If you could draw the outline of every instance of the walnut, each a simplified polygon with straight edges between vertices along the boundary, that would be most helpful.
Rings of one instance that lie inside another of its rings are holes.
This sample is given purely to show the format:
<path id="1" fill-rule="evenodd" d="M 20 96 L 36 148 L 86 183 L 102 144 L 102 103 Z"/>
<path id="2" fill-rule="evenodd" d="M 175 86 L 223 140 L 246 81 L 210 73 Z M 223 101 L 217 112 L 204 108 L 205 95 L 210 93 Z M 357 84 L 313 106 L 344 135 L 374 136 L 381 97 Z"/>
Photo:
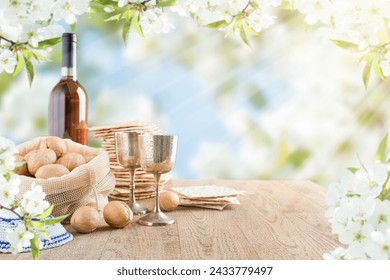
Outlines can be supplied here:
<path id="1" fill-rule="evenodd" d="M 32 150 L 30 151 L 26 154 L 24 155 L 23 159 L 27 162 L 30 156 L 38 152 L 40 150 Z"/>
<path id="2" fill-rule="evenodd" d="M 178 206 L 180 203 L 180 199 L 178 195 L 175 192 L 171 191 L 165 191 L 160 193 L 159 204 L 162 210 L 165 211 L 169 212 L 175 210 Z"/>
<path id="3" fill-rule="evenodd" d="M 41 149 L 31 155 L 30 155 L 27 162 L 28 170 L 33 176 L 36 172 L 41 166 L 49 164 L 55 163 L 56 159 L 57 159 L 56 155 L 54 151 L 50 149 Z"/>
<path id="4" fill-rule="evenodd" d="M 85 158 L 81 155 L 77 153 L 68 153 L 59 158 L 56 163 L 64 165 L 69 171 L 71 171 L 77 167 L 81 165 L 86 163 L 86 162 Z"/>
<path id="5" fill-rule="evenodd" d="M 103 210 L 103 215 L 105 222 L 109 225 L 114 228 L 122 228 L 130 224 L 133 218 L 133 213 L 129 206 L 125 203 L 122 201 L 112 201 L 107 204 L 106 205 Z"/>
<path id="6" fill-rule="evenodd" d="M 36 171 L 35 176 L 37 178 L 42 179 L 46 179 L 54 177 L 60 177 L 69 173 L 70 171 L 64 166 L 60 164 L 49 164 L 47 165 L 42 166 Z"/>
<path id="7" fill-rule="evenodd" d="M 46 142 L 47 148 L 52 149 L 56 154 L 57 158 L 61 157 L 62 155 L 66 153 L 67 147 L 67 146 L 63 139 L 54 136 L 50 136 L 46 138 Z"/>
<path id="8" fill-rule="evenodd" d="M 100 215 L 98 211 L 94 208 L 90 206 L 82 206 L 76 210 L 73 214 L 71 218 L 71 226 L 77 231 L 81 233 L 89 233 L 93 231 L 99 226 L 100 220 Z"/>

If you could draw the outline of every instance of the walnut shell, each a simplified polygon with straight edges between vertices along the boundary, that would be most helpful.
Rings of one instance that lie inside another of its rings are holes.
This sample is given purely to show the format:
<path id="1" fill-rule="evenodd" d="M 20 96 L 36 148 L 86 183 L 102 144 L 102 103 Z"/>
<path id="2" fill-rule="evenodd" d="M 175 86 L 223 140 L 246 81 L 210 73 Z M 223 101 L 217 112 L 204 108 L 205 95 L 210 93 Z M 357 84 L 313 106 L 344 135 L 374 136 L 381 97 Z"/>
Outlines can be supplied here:
<path id="1" fill-rule="evenodd" d="M 18 155 L 15 155 L 15 163 L 20 164 L 20 166 L 15 167 L 14 172 L 19 175 L 22 175 L 29 176 L 29 173 L 27 167 L 27 163 L 22 156 Z"/>
<path id="2" fill-rule="evenodd" d="M 63 139 L 60 138 L 55 136 L 50 136 L 46 138 L 46 142 L 47 148 L 52 149 L 56 154 L 57 158 L 61 157 L 62 155 L 66 153 L 67 147 L 67 146 Z"/>
<path id="3" fill-rule="evenodd" d="M 46 149 L 47 147 L 46 138 L 43 138 L 40 140 L 39 149 Z"/>
<path id="4" fill-rule="evenodd" d="M 30 172 L 34 176 L 36 172 L 41 166 L 49 164 L 55 163 L 56 159 L 57 159 L 56 155 L 54 151 L 50 149 L 41 149 L 29 156 L 27 163 L 29 173 Z"/>
<path id="5" fill-rule="evenodd" d="M 105 222 L 109 225 L 114 228 L 122 228 L 130 224 L 133 218 L 133 213 L 129 206 L 125 203 L 121 201 L 112 201 L 105 205 L 105 206 L 103 210 L 103 215 Z"/>
<path id="6" fill-rule="evenodd" d="M 30 151 L 26 154 L 23 156 L 23 159 L 27 162 L 30 156 L 38 152 L 40 150 L 32 150 Z"/>
<path id="7" fill-rule="evenodd" d="M 170 191 L 165 191 L 160 193 L 159 204 L 162 210 L 165 211 L 169 212 L 175 210 L 180 203 L 180 199 L 178 195 L 174 192 Z"/>
<path id="8" fill-rule="evenodd" d="M 81 233 L 89 233 L 95 230 L 98 226 L 100 222 L 100 215 L 98 211 L 94 208 L 90 206 L 82 206 L 76 210 L 73 214 L 70 222 L 73 228 L 77 231 Z"/>
<path id="9" fill-rule="evenodd" d="M 71 171 L 77 167 L 81 165 L 86 163 L 85 158 L 81 155 L 77 153 L 68 153 L 59 158 L 56 163 L 64 165 L 69 171 Z"/>
<path id="10" fill-rule="evenodd" d="M 64 166 L 60 164 L 49 164 L 47 165 L 42 166 L 36 171 L 35 176 L 37 178 L 42 179 L 46 179 L 54 177 L 60 177 L 69 173 L 70 171 Z"/>

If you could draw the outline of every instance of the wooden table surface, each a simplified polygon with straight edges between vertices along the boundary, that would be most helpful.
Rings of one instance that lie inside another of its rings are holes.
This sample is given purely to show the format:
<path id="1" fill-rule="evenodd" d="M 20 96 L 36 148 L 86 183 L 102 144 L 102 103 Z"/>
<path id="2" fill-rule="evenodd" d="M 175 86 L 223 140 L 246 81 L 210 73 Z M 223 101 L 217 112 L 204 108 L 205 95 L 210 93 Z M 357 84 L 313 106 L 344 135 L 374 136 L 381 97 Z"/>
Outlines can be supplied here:
<path id="1" fill-rule="evenodd" d="M 142 226 L 137 223 L 138 215 L 134 218 L 133 223 L 122 229 L 113 229 L 104 224 L 94 232 L 89 234 L 80 234 L 74 231 L 69 224 L 64 227 L 74 235 L 74 240 L 60 247 L 40 251 L 40 259 L 86 259 L 90 260 L 129 259 L 140 259 L 144 260 L 159 259 L 211 259 L 215 260 L 230 259 L 246 259 L 250 260 L 263 259 L 299 259 L 322 259 L 322 254 L 340 246 L 335 235 L 331 234 L 330 225 L 324 217 L 325 210 L 324 201 L 325 188 L 308 181 L 265 181 L 243 180 L 239 181 L 221 180 L 175 180 L 167 183 L 167 187 L 174 186 L 197 185 L 215 185 L 228 186 L 246 192 L 239 197 L 240 205 L 229 206 L 222 211 L 191 207 L 180 207 L 168 214 L 177 221 L 173 225 L 160 227 L 150 227 Z M 0 253 L 0 260 L 9 259 L 31 259 L 30 252 L 17 255 Z M 139 201 L 151 208 L 154 199 Z"/>

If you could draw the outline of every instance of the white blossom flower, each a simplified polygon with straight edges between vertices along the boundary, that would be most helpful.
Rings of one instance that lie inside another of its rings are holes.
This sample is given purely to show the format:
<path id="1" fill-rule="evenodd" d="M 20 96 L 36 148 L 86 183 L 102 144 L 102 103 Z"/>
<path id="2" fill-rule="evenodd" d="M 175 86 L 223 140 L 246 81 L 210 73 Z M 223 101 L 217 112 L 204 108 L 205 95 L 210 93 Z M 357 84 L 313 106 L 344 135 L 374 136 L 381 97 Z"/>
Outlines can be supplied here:
<path id="1" fill-rule="evenodd" d="M 20 223 L 15 230 L 7 230 L 7 238 L 11 245 L 11 249 L 12 253 L 16 254 L 17 253 L 22 252 L 24 247 L 29 247 L 30 245 L 30 240 L 34 238 L 34 234 L 27 230 L 24 224 Z"/>
<path id="2" fill-rule="evenodd" d="M 147 34 L 153 31 L 153 32 L 158 33 L 166 33 L 170 31 L 170 30 L 175 27 L 170 23 L 168 18 L 166 14 L 162 12 L 162 10 L 158 8 L 154 9 L 149 9 L 144 12 L 141 14 L 139 23 L 144 33 Z"/>
<path id="3" fill-rule="evenodd" d="M 362 195 L 366 195 L 370 197 L 377 197 L 381 193 L 383 185 L 386 181 L 388 177 L 388 167 L 380 162 L 375 162 L 373 166 L 368 168 L 365 170 L 358 170 L 355 174 L 355 193 Z"/>
<path id="4" fill-rule="evenodd" d="M 10 175 L 10 180 L 6 180 L 0 173 L 0 205 L 9 208 L 13 202 L 14 202 L 16 194 L 18 194 L 19 191 L 20 179 L 18 176 L 14 175 Z"/>
<path id="5" fill-rule="evenodd" d="M 59 0 L 55 3 L 54 8 L 54 18 L 58 20 L 63 19 L 64 19 L 66 23 L 70 24 L 74 24 L 77 20 L 76 16 L 84 13 L 88 11 L 89 5 L 90 0 Z"/>
<path id="6" fill-rule="evenodd" d="M 325 253 L 323 256 L 324 259 L 329 260 L 346 260 L 351 259 L 351 255 L 349 254 L 348 250 L 340 247 L 336 249 L 335 250 L 328 253 Z"/>
<path id="7" fill-rule="evenodd" d="M 386 260 L 390 259 L 390 228 L 389 228 L 384 232 L 378 231 L 374 231 L 371 233 L 371 237 L 373 242 L 368 243 L 366 247 L 366 253 L 373 259 L 381 259 Z"/>
<path id="8" fill-rule="evenodd" d="M 325 215 L 327 218 L 333 217 L 337 208 L 340 207 L 343 200 L 348 192 L 349 186 L 349 179 L 348 181 L 349 176 L 344 176 L 342 181 L 341 182 L 333 183 L 329 185 L 328 190 L 326 194 L 325 199 L 328 209 Z"/>
<path id="9" fill-rule="evenodd" d="M 30 15 L 29 20 L 32 21 L 32 20 L 37 21 L 46 21 L 50 19 L 54 2 L 53 0 L 35 0 L 29 2 L 29 13 Z"/>
<path id="10" fill-rule="evenodd" d="M 37 47 L 39 43 L 42 39 L 38 32 L 40 25 L 36 24 L 35 24 L 26 23 L 22 25 L 23 32 L 21 37 L 20 38 L 21 41 L 28 42 L 31 46 L 36 47 Z"/>
<path id="11" fill-rule="evenodd" d="M 376 199 L 376 206 L 374 211 L 372 215 L 368 218 L 368 222 L 377 230 L 385 230 L 390 227 L 390 201 L 388 200 L 381 201 L 378 199 Z"/>
<path id="12" fill-rule="evenodd" d="M 264 15 L 260 9 L 256 9 L 252 12 L 251 12 L 247 18 L 247 22 L 249 26 L 257 32 L 259 32 L 264 29 L 269 27 L 270 26 L 275 23 L 275 21 L 276 17 L 265 14 Z"/>
<path id="13" fill-rule="evenodd" d="M 370 240 L 371 234 L 374 230 L 373 226 L 369 224 L 365 224 L 362 226 L 360 222 L 354 222 L 350 221 L 344 231 L 339 234 L 339 240 L 342 244 L 349 245 L 348 252 L 353 256 L 357 258 L 364 258 L 366 246 Z"/>
<path id="14" fill-rule="evenodd" d="M 0 73 L 4 71 L 8 73 L 13 73 L 17 62 L 15 53 L 7 49 L 1 49 L 0 47 Z"/>
<path id="15" fill-rule="evenodd" d="M 50 205 L 48 201 L 44 200 L 46 195 L 43 191 L 42 186 L 38 185 L 34 185 L 36 184 L 34 182 L 31 188 L 31 191 L 28 191 L 23 194 L 23 198 L 20 202 L 20 204 L 26 213 L 28 213 L 32 215 L 33 216 L 41 214 L 47 209 Z"/>
<path id="16" fill-rule="evenodd" d="M 301 12 L 302 13 L 306 14 L 305 21 L 309 24 L 315 24 L 320 21 L 321 22 L 328 23 L 331 16 L 330 12 L 331 14 L 332 9 L 330 7 L 331 4 L 329 0 L 295 0 L 294 3 L 294 8 Z"/>

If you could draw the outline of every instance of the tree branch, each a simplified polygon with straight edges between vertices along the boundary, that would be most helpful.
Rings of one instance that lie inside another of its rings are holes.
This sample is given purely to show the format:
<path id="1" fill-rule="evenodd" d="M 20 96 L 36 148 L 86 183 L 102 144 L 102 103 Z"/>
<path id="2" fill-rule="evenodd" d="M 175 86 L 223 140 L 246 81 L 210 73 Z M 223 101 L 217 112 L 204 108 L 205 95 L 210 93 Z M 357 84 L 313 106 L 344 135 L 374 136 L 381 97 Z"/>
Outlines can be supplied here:
<path id="1" fill-rule="evenodd" d="M 245 13 L 247 8 L 248 8 L 252 1 L 253 0 L 249 0 L 248 2 L 242 11 L 242 13 Z"/>
<path id="2" fill-rule="evenodd" d="M 23 217 L 12 209 L 13 208 L 8 208 L 4 206 L 0 205 L 0 209 L 4 209 L 9 211 L 13 213 L 19 217 L 19 218 L 23 218 Z"/>
<path id="3" fill-rule="evenodd" d="M 11 44 L 11 46 L 12 46 L 16 43 L 0 35 L 0 42 L 2 40 L 7 42 Z"/>

